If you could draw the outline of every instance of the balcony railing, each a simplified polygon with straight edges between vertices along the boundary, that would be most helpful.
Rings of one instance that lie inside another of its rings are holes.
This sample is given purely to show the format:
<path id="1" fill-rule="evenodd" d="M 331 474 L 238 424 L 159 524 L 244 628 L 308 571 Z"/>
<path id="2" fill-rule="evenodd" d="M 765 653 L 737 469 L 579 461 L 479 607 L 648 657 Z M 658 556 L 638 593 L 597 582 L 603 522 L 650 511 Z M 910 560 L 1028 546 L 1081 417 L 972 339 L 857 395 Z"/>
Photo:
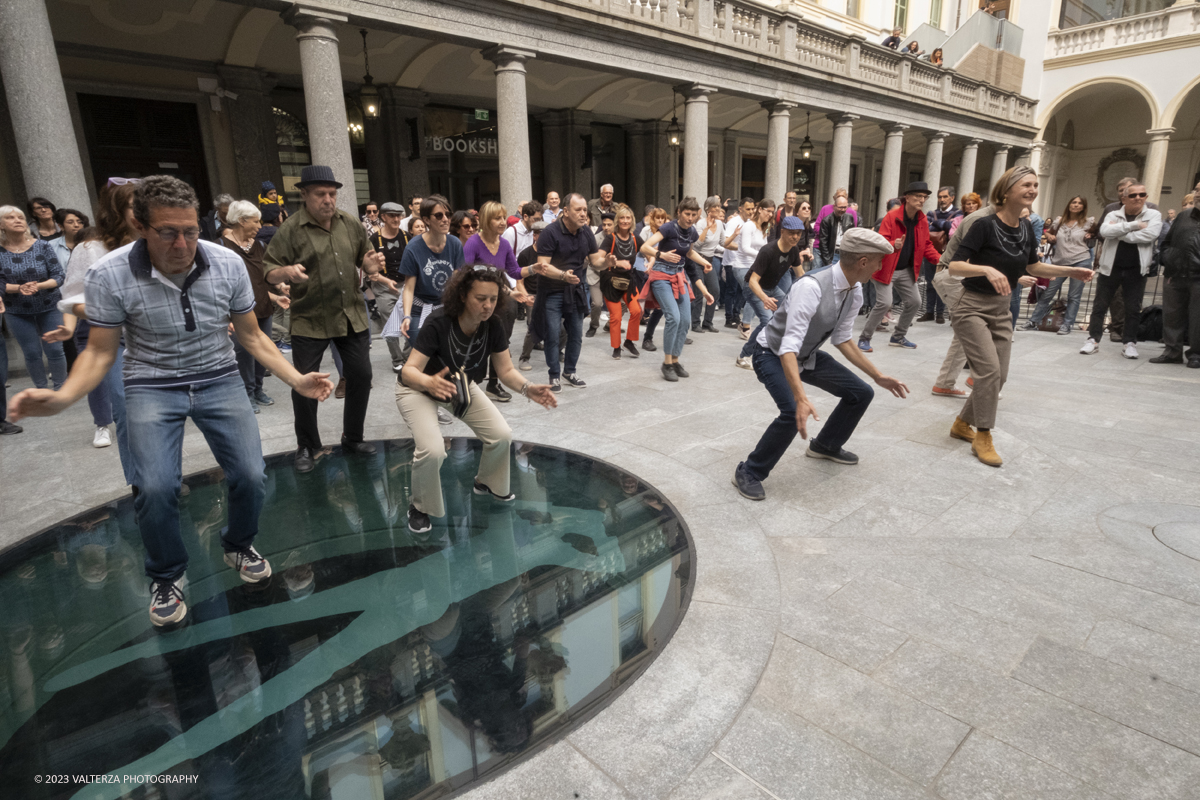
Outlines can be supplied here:
<path id="1" fill-rule="evenodd" d="M 554 0 L 562 5 L 582 7 L 620 19 L 633 19 L 639 24 L 697 38 L 701 47 L 717 44 L 857 81 L 875 87 L 1020 124 L 1033 126 L 1036 101 L 991 86 L 867 41 L 863 35 L 835 31 L 803 18 L 803 6 L 793 5 L 787 11 L 748 0 Z"/>
<path id="2" fill-rule="evenodd" d="M 1110 20 L 1106 20 L 1050 32 L 1048 39 L 1046 55 L 1047 60 L 1146 42 L 1153 42 L 1200 32 L 1200 4 L 1189 2 L 1178 3 L 1174 6 L 1158 11 Z"/>

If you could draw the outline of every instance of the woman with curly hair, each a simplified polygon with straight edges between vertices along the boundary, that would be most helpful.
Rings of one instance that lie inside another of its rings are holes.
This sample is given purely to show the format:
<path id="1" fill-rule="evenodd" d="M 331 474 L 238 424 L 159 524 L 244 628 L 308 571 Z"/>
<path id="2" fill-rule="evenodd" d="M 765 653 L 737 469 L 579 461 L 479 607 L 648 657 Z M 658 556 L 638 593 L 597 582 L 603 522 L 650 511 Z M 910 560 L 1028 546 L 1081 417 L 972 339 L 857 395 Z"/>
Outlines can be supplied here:
<path id="1" fill-rule="evenodd" d="M 472 264 L 454 272 L 441 296 L 443 305 L 432 313 L 420 328 L 411 353 L 398 378 L 395 394 L 399 411 L 412 432 L 415 445 L 412 473 L 412 498 L 408 513 L 408 528 L 416 534 L 431 530 L 431 518 L 446 515 L 439 470 L 447 454 L 437 415 L 439 406 L 450 411 L 467 424 L 483 443 L 479 472 L 474 482 L 474 492 L 508 503 L 516 498 L 510 491 L 510 428 L 480 385 L 492 363 L 500 381 L 517 393 L 550 409 L 558 405 L 549 385 L 536 385 L 522 377 L 511 361 L 508 336 L 500 314 L 511 300 L 505 274 L 490 265 Z"/>

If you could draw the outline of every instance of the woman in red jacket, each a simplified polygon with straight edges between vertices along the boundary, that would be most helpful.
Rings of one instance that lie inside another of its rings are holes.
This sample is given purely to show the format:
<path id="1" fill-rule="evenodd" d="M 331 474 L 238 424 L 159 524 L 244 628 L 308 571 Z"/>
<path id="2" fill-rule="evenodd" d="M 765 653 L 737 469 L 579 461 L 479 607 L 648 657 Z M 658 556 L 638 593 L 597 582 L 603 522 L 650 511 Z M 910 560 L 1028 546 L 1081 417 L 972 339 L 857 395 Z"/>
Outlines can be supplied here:
<path id="1" fill-rule="evenodd" d="M 868 316 L 858 343 L 859 350 L 872 353 L 871 337 L 892 304 L 894 287 L 903 305 L 903 309 L 888 345 L 916 350 L 917 345 L 909 341 L 905 335 L 920 308 L 920 296 L 916 286 L 923 258 L 936 263 L 941 257 L 930 241 L 928 220 L 922 209 L 931 192 L 925 182 L 914 182 L 909 184 L 904 193 L 905 203 L 890 211 L 881 222 L 879 232 L 894 245 L 896 252 L 883 260 L 881 269 L 872 276 L 872 283 L 876 290 L 876 302 Z"/>

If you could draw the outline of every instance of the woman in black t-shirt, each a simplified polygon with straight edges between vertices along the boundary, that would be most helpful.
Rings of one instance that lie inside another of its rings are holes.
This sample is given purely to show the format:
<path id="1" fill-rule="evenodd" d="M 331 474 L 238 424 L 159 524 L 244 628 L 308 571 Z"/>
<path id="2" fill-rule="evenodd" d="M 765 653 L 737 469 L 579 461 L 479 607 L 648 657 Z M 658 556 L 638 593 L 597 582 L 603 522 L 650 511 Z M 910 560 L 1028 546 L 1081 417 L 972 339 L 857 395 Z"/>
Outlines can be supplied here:
<path id="1" fill-rule="evenodd" d="M 474 482 L 474 492 L 508 502 L 516 499 L 509 489 L 511 429 L 479 385 L 492 364 L 501 383 L 548 408 L 556 407 L 556 399 L 548 385 L 533 385 L 513 367 L 505 326 L 496 312 L 510 301 L 506 278 L 498 269 L 478 263 L 455 271 L 448 281 L 442 295 L 443 306 L 433 312 L 423 324 L 396 384 L 397 405 L 414 438 L 415 446 L 412 474 L 412 498 L 408 513 L 409 530 L 419 534 L 432 528 L 430 517 L 446 516 L 439 474 L 446 452 L 437 417 L 438 405 L 454 410 L 483 443 L 479 472 Z M 469 391 L 469 404 L 457 396 L 459 386 Z"/>
<path id="2" fill-rule="evenodd" d="M 973 373 L 974 389 L 949 432 L 952 437 L 972 442 L 972 451 L 983 464 L 999 467 L 1003 462 L 994 449 L 991 433 L 995 420 L 999 394 L 1007 378 L 1013 328 L 1010 300 L 1012 291 L 1019 291 L 1018 281 L 1027 274 L 1037 277 L 1069 277 L 1089 282 L 1093 274 L 1091 269 L 1041 264 L 1037 256 L 1038 240 L 1028 219 L 1022 219 L 1022 212 L 1031 207 L 1038 194 L 1037 173 L 1025 165 L 1007 170 L 992 190 L 990 200 L 997 212 L 974 223 L 953 256 L 949 269 L 952 276 L 961 279 L 965 291 L 951 318 L 951 324 L 962 345 Z"/>

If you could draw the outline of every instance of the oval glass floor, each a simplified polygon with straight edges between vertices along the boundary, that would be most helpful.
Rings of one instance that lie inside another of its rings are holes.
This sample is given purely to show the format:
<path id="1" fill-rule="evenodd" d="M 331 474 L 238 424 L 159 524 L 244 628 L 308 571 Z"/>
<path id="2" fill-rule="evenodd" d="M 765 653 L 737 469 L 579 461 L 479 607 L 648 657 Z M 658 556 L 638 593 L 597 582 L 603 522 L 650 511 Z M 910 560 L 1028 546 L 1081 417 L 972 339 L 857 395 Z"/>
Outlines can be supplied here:
<path id="1" fill-rule="evenodd" d="M 602 707 L 646 667 L 674 632 L 690 597 L 692 561 L 687 531 L 672 507 L 637 477 L 577 453 L 528 444 L 513 452 L 514 504 L 504 504 L 471 492 L 480 452 L 477 440 L 453 439 L 442 473 L 448 513 L 427 535 L 412 536 L 406 526 L 412 452 L 411 440 L 386 441 L 374 457 L 325 456 L 306 476 L 293 472 L 290 453 L 267 458 L 268 492 L 256 546 L 271 562 L 275 574 L 263 588 L 245 585 L 223 564 L 219 536 L 225 521 L 225 489 L 219 470 L 189 476 L 181 504 L 182 530 L 190 555 L 187 624 L 172 633 L 151 628 L 142 548 L 130 497 L 90 510 L 0 555 L 0 782 L 6 796 L 102 798 L 401 798 L 442 796 L 485 778 L 558 738 Z M 34 784 L 34 776 L 55 776 L 59 782 Z"/>

